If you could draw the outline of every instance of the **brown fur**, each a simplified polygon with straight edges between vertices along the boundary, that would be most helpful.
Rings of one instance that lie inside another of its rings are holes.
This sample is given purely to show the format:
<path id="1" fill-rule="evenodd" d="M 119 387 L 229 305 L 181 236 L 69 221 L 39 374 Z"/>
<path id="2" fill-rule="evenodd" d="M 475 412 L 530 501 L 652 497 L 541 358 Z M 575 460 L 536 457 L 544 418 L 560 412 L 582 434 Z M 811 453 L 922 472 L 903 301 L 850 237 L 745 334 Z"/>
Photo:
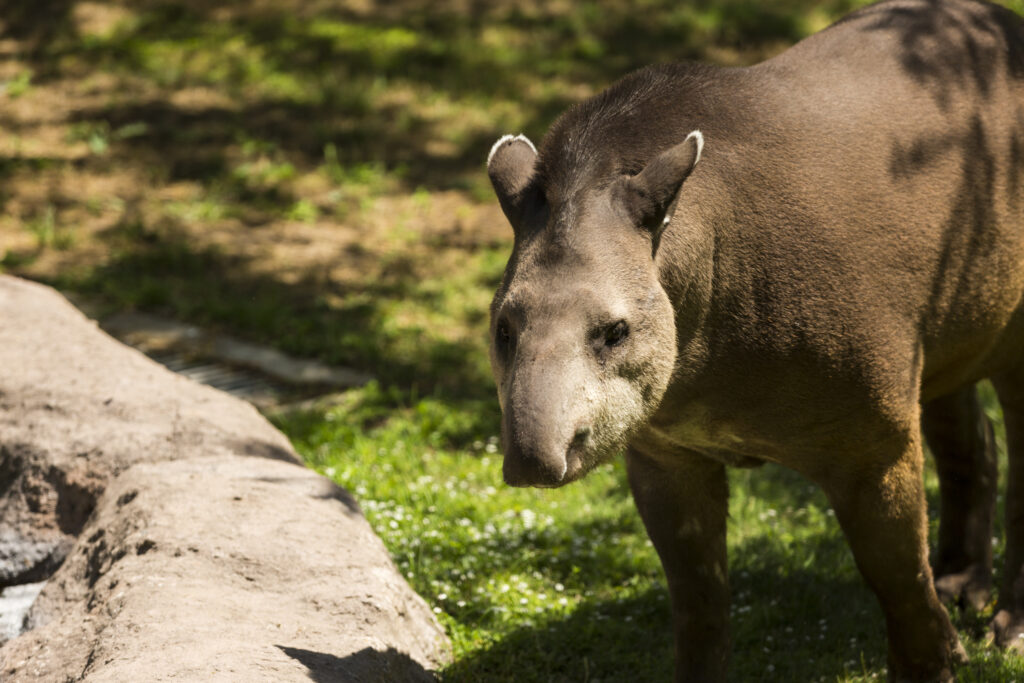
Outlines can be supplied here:
<path id="1" fill-rule="evenodd" d="M 926 513 L 922 484 L 922 423 L 937 459 L 943 499 L 936 582 L 944 596 L 980 605 L 989 598 L 995 474 L 990 427 L 978 408 L 973 383 L 992 377 L 1006 416 L 1010 456 L 1006 577 L 994 626 L 998 643 L 1017 645 L 1024 626 L 1024 37 L 1021 20 L 1004 8 L 959 0 L 894 0 L 863 9 L 767 62 L 744 70 L 668 64 L 634 73 L 556 121 L 536 157 L 521 140 L 497 144 L 488 170 L 516 233 L 516 246 L 492 309 L 492 363 L 502 399 L 506 481 L 521 485 L 562 486 L 626 445 L 631 489 L 669 579 L 677 641 L 677 680 L 723 680 L 728 650 L 724 466 L 772 461 L 804 473 L 827 492 L 865 578 L 880 600 L 888 626 L 890 675 L 896 680 L 949 680 L 964 651 L 937 596 L 928 562 Z M 707 142 L 703 152 L 688 133 L 697 128 Z"/>

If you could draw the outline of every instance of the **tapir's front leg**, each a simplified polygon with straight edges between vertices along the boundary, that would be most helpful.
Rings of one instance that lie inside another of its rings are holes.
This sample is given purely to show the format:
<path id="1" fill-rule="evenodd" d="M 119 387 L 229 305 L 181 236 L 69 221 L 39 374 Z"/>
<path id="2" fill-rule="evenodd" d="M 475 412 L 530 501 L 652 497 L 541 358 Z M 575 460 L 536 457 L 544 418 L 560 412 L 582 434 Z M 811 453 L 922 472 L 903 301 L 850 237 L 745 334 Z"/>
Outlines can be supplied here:
<path id="1" fill-rule="evenodd" d="M 648 455 L 644 449 L 633 446 L 627 454 L 627 471 L 634 498 L 649 535 L 661 559 L 671 595 L 676 654 L 675 681 L 698 681 L 712 683 L 725 680 L 730 643 L 729 634 L 729 595 L 726 546 L 727 484 L 724 465 L 688 451 Z"/>

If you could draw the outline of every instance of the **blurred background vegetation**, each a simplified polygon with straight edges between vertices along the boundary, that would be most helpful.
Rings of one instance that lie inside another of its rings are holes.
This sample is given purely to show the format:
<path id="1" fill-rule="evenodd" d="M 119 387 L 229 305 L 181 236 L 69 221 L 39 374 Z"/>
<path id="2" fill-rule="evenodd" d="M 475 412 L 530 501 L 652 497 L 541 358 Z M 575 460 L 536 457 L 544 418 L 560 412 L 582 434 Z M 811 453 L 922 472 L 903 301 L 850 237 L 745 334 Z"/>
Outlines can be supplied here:
<path id="1" fill-rule="evenodd" d="M 496 403 L 486 361 L 486 308 L 511 246 L 511 235 L 488 187 L 482 163 L 491 144 L 503 132 L 524 132 L 538 141 L 558 113 L 637 67 L 653 62 L 691 59 L 741 66 L 769 57 L 864 2 L 860 0 L 552 0 L 100 0 L 0 1 L 0 271 L 45 282 L 97 304 L 101 312 L 136 310 L 165 315 L 308 357 L 369 371 L 379 381 L 328 404 L 273 416 L 312 465 L 354 491 L 414 587 L 429 600 L 455 641 L 456 661 L 444 674 L 448 680 L 646 680 L 666 677 L 672 668 L 666 597 L 659 566 L 630 504 L 620 465 L 605 467 L 583 484 L 558 492 L 510 491 L 501 486 Z M 735 581 L 736 680 L 862 680 L 885 675 L 881 616 L 859 579 L 823 497 L 783 470 L 734 473 L 730 547 Z M 984 614 L 958 620 L 976 658 L 965 680 L 1007 680 L 1024 666 L 980 645 Z M 1003 2 L 1023 14 L 1024 0 Z"/>
<path id="2" fill-rule="evenodd" d="M 656 61 L 704 59 L 724 64 L 748 64 L 778 51 L 857 4 L 852 0 L 801 1 L 708 0 L 686 3 L 657 0 L 594 2 L 278 0 L 261 2 L 122 0 L 102 2 L 55 0 L 47 3 L 5 2 L 0 13 L 4 39 L 0 69 L 0 263 L 5 271 L 97 296 L 113 307 L 149 310 L 216 327 L 299 354 L 371 370 L 385 382 L 430 392 L 439 387 L 478 397 L 490 394 L 482 334 L 486 304 L 503 266 L 510 236 L 483 173 L 483 159 L 498 134 L 522 131 L 538 140 L 558 113 L 634 68 Z"/>

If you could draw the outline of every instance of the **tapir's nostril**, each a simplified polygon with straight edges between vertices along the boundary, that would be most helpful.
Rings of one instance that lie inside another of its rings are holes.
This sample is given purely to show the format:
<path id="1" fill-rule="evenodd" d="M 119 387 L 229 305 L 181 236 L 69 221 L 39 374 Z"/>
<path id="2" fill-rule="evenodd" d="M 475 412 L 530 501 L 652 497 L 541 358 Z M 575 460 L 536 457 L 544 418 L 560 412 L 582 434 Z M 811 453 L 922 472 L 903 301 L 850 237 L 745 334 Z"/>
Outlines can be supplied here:
<path id="1" fill-rule="evenodd" d="M 577 428 L 577 429 L 569 445 L 568 450 L 573 451 L 572 450 L 585 447 L 591 433 L 590 427 L 585 426 Z"/>

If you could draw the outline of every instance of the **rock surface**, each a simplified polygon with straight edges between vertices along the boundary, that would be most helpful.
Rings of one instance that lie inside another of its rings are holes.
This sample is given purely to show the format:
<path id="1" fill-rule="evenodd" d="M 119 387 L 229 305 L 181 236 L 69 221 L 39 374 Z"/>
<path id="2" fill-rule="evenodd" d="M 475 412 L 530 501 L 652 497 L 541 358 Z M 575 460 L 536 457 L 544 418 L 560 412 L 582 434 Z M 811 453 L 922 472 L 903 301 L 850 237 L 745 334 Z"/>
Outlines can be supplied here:
<path id="1" fill-rule="evenodd" d="M 0 530 L 0 587 L 43 579 L 63 560 L 28 614 L 29 631 L 0 648 L 0 681 L 260 680 L 375 681 L 431 680 L 430 671 L 447 658 L 448 643 L 425 603 L 405 583 L 348 493 L 300 465 L 288 441 L 247 404 L 174 375 L 141 354 L 110 339 L 53 290 L 0 275 Z"/>

